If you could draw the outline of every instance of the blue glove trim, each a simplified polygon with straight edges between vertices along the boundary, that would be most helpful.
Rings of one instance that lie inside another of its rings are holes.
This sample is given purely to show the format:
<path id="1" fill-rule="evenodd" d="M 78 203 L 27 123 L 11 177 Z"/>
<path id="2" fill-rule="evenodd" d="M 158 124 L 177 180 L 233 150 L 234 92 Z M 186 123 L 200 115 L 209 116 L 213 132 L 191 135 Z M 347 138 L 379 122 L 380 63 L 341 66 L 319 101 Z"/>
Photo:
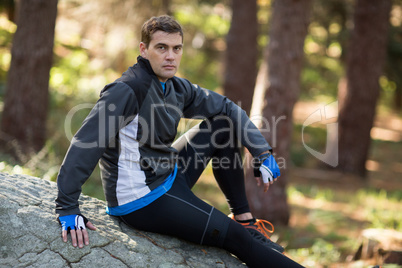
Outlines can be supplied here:
<path id="1" fill-rule="evenodd" d="M 261 177 L 261 175 L 260 168 L 264 161 L 270 157 L 271 155 L 272 157 L 272 151 L 265 153 L 260 155 L 252 160 L 252 164 L 254 168 L 254 176 L 257 177 Z M 270 171 L 268 172 L 272 174 L 272 172 Z"/>
<path id="2" fill-rule="evenodd" d="M 60 216 L 58 219 L 60 223 L 62 226 L 62 231 L 65 231 L 70 232 L 70 230 L 85 229 L 86 223 L 89 221 L 83 215 L 79 214 L 72 214 L 74 215 Z"/>
<path id="3" fill-rule="evenodd" d="M 273 178 L 278 178 L 276 177 L 280 176 L 280 170 L 278 165 L 275 159 L 272 155 L 269 155 L 269 157 L 265 159 L 262 165 L 270 170 L 273 176 Z"/>
<path id="4" fill-rule="evenodd" d="M 60 224 L 62 225 L 62 231 L 66 231 L 75 230 L 75 220 L 78 215 L 74 214 L 75 215 L 71 215 L 63 216 L 59 217 Z"/>

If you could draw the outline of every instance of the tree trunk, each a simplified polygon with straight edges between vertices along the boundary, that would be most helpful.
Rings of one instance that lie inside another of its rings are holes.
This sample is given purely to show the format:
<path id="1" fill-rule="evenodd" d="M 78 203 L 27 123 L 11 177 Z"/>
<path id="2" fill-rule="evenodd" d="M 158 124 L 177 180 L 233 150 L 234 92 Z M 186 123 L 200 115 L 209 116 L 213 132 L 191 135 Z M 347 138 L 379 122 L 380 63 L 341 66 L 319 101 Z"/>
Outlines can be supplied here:
<path id="1" fill-rule="evenodd" d="M 391 5 L 391 0 L 358 0 L 356 5 L 354 17 L 354 29 L 351 38 L 347 57 L 346 76 L 346 83 L 345 88 L 339 88 L 339 99 L 340 103 L 339 122 L 339 164 L 338 168 L 344 172 L 352 173 L 364 177 L 366 174 L 365 163 L 367 159 L 371 140 L 370 136 L 370 132 L 373 125 L 377 101 L 380 92 L 379 79 L 382 73 L 386 58 L 387 32 L 389 24 L 389 17 Z"/>
<path id="2" fill-rule="evenodd" d="M 304 55 L 303 50 L 305 37 L 307 32 L 311 7 L 311 0 L 275 0 L 273 4 L 273 9 L 271 21 L 270 39 L 262 67 L 258 76 L 254 100 L 263 99 L 260 103 L 253 101 L 252 118 L 262 113 L 264 124 L 256 123 L 273 148 L 275 157 L 281 170 L 281 177 L 269 189 L 266 194 L 256 186 L 252 170 L 248 169 L 246 173 L 246 188 L 252 212 L 256 217 L 267 219 L 275 223 L 288 224 L 290 214 L 286 196 L 287 171 L 290 167 L 290 148 L 292 133 L 292 113 L 294 105 L 298 98 L 300 90 L 300 76 L 303 64 Z"/>
<path id="3" fill-rule="evenodd" d="M 257 10 L 257 0 L 232 0 L 232 20 L 230 29 L 227 35 L 227 47 L 225 57 L 225 70 L 224 91 L 226 96 L 233 101 L 238 104 L 248 113 L 250 112 L 257 71 L 257 64 L 258 50 L 257 39 L 258 33 Z"/>
<path id="4" fill-rule="evenodd" d="M 48 97 L 49 73 L 52 63 L 55 22 L 57 14 L 57 0 L 34 0 L 28 1 L 24 0 L 19 2 L 19 8 L 17 28 L 13 41 L 11 66 L 8 73 L 7 88 L 5 96 L 4 109 L 2 116 L 1 129 L 1 141 L 3 146 L 11 149 L 11 153 L 15 155 L 19 152 L 25 155 L 29 153 L 36 152 L 42 148 L 45 142 L 46 134 L 46 123 L 48 103 Z"/>
<path id="5" fill-rule="evenodd" d="M 162 0 L 162 12 L 167 15 L 172 16 L 171 5 L 171 0 Z"/>

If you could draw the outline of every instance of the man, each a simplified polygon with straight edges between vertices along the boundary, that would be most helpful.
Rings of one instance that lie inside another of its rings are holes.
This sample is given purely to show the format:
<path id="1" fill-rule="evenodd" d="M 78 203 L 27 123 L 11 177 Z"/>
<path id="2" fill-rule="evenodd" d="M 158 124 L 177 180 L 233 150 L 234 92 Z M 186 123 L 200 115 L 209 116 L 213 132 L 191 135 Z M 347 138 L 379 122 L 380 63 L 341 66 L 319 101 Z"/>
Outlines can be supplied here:
<path id="1" fill-rule="evenodd" d="M 281 173 L 271 153 L 272 149 L 241 108 L 223 96 L 201 88 L 184 79 L 175 76 L 180 63 L 183 47 L 183 34 L 181 26 L 169 16 L 152 17 L 143 25 L 138 62 L 127 70 L 121 77 L 103 89 L 99 100 L 74 137 L 60 170 L 58 178 L 58 196 L 56 200 L 56 212 L 62 225 L 62 238 L 67 243 L 67 232 L 71 234 L 73 246 L 81 247 L 90 244 L 86 227 L 95 230 L 94 226 L 80 213 L 78 201 L 82 185 L 90 175 L 98 161 L 101 169 L 102 181 L 107 202 L 107 213 L 121 218 L 127 225 L 143 230 L 171 235 L 199 244 L 221 247 L 234 254 L 251 267 L 301 267 L 280 253 L 284 250 L 264 235 L 264 221 L 254 219 L 248 206 L 244 186 L 244 176 L 242 166 L 237 162 L 240 156 L 239 140 L 257 160 L 257 169 L 262 175 L 264 192 Z M 233 215 L 231 219 L 195 196 L 191 190 L 210 160 L 212 160 L 214 175 L 229 203 Z M 183 118 L 204 118 L 205 120 L 175 141 L 179 119 Z"/>

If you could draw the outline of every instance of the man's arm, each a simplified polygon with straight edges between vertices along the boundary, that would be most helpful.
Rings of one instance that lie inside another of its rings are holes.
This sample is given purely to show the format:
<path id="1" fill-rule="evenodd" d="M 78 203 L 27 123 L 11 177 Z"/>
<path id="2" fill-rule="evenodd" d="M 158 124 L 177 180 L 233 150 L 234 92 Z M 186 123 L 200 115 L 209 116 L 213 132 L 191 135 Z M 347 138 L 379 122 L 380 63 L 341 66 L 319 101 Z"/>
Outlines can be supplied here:
<path id="1" fill-rule="evenodd" d="M 85 243 L 89 243 L 88 237 L 85 228 L 79 227 L 76 220 L 81 213 L 79 208 L 78 199 L 81 193 L 81 187 L 93 171 L 100 158 L 109 144 L 115 137 L 120 128 L 135 114 L 137 105 L 136 104 L 134 93 L 128 86 L 123 83 L 114 83 L 105 87 L 101 94 L 100 98 L 83 123 L 81 127 L 75 135 L 72 141 L 61 166 L 57 180 L 58 189 L 58 193 L 56 201 L 56 213 L 60 221 L 70 225 L 62 228 L 63 241 L 67 241 L 67 231 L 71 232 L 73 245 Z M 83 226 L 92 229 L 95 227 L 89 222 Z M 73 217 L 74 224 L 69 223 Z"/>
<path id="2" fill-rule="evenodd" d="M 184 114 L 186 117 L 203 116 L 207 118 L 217 115 L 225 115 L 229 117 L 233 123 L 236 134 L 243 144 L 249 151 L 255 159 L 257 164 L 255 173 L 258 186 L 263 185 L 264 191 L 265 193 L 271 184 L 280 176 L 280 170 L 272 154 L 272 149 L 263 136 L 260 131 L 251 121 L 244 110 L 225 97 L 214 92 L 198 87 L 183 79 L 183 83 L 188 87 L 188 92 L 189 92 L 185 107 Z"/>
<path id="3" fill-rule="evenodd" d="M 128 116 L 135 113 L 136 105 L 134 93 L 128 86 L 123 83 L 114 83 L 105 88 L 102 92 L 100 98 L 87 117 L 84 121 L 81 127 L 75 135 L 72 141 L 61 166 L 57 180 L 58 188 L 58 196 L 56 200 L 56 213 L 61 216 L 75 214 L 80 214 L 78 203 L 78 199 L 81 192 L 81 187 L 91 174 L 105 150 L 109 146 L 109 142 L 114 139 L 122 124 L 126 121 Z"/>
<path id="4" fill-rule="evenodd" d="M 264 152 L 272 150 L 270 146 L 259 130 L 250 119 L 247 115 L 245 111 L 226 97 L 214 92 L 192 84 L 188 81 L 184 79 L 180 79 L 183 84 L 187 89 L 187 97 L 184 109 L 184 116 L 187 118 L 202 117 L 207 118 L 219 115 L 225 115 L 230 118 L 234 126 L 234 130 L 241 142 L 249 151 L 254 157 L 257 157 Z"/>

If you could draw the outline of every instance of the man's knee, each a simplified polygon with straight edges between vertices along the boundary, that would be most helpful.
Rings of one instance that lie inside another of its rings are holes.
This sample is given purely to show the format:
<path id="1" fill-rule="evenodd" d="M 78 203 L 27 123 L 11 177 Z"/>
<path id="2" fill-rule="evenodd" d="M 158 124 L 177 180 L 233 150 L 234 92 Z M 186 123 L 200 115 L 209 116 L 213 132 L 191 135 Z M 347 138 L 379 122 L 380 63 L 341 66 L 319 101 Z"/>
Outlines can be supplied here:
<path id="1" fill-rule="evenodd" d="M 227 235 L 228 226 L 229 226 L 231 219 L 224 214 L 218 210 L 214 208 L 212 211 L 208 224 L 208 226 L 206 226 L 206 230 L 205 235 L 203 238 L 202 244 L 206 245 L 222 247 Z"/>
<path id="2" fill-rule="evenodd" d="M 211 136 L 211 141 L 220 147 L 226 145 L 230 145 L 234 146 L 237 140 L 236 137 L 235 127 L 232 120 L 226 116 L 215 116 L 217 117 L 210 118 L 202 122 L 199 128 L 204 130 L 202 131 L 208 131 Z"/>

